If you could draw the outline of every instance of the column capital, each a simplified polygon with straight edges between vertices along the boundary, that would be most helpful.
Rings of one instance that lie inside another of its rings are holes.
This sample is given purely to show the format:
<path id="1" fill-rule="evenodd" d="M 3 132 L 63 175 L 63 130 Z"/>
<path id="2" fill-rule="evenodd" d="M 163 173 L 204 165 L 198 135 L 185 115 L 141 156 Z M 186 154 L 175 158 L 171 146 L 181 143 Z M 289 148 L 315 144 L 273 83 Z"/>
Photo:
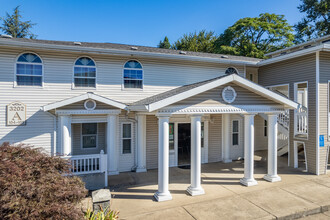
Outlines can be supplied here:
<path id="1" fill-rule="evenodd" d="M 157 113 L 156 116 L 158 118 L 170 118 L 172 114 L 161 114 Z"/>
<path id="2" fill-rule="evenodd" d="M 200 118 L 205 114 L 194 114 L 190 115 L 191 118 L 200 117 Z"/>
<path id="3" fill-rule="evenodd" d="M 258 113 L 247 112 L 243 112 L 245 113 L 241 113 L 242 115 L 247 116 L 254 116 Z"/>

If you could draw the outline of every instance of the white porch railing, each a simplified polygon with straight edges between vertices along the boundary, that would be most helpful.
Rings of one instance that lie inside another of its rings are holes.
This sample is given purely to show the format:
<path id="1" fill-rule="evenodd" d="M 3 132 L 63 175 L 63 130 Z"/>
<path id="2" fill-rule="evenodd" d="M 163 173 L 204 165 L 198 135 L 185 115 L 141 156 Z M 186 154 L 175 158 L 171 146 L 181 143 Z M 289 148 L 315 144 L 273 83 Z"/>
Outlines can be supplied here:
<path id="1" fill-rule="evenodd" d="M 303 107 L 298 108 L 298 109 L 295 114 L 295 134 L 302 135 L 306 135 L 308 132 L 308 113 L 307 108 L 302 106 Z"/>
<path id="2" fill-rule="evenodd" d="M 104 173 L 105 175 L 105 186 L 108 186 L 107 164 L 107 155 L 103 153 L 105 151 L 101 150 L 100 154 L 84 155 L 64 156 L 62 157 L 63 159 L 67 159 L 70 161 L 71 165 L 71 170 L 72 174 L 77 175 L 89 174 L 98 173 Z"/>
<path id="3" fill-rule="evenodd" d="M 289 119 L 290 121 L 289 114 L 289 110 L 285 110 L 285 111 L 279 114 L 278 117 L 278 123 L 280 124 L 287 129 L 289 128 Z"/>

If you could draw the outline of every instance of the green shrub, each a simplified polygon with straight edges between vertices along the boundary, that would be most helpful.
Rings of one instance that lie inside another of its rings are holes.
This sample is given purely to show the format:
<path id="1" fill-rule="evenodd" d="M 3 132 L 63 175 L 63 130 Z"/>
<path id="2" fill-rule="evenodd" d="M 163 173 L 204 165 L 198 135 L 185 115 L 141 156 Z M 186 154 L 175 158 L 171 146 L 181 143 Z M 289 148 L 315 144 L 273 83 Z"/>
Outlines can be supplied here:
<path id="1" fill-rule="evenodd" d="M 0 145 L 0 219 L 83 219 L 83 213 L 77 204 L 85 197 L 87 192 L 82 181 L 77 177 L 66 175 L 71 167 L 68 162 L 58 157 L 51 157 L 44 153 L 39 149 L 34 149 L 30 146 L 25 145 L 15 146 L 11 146 L 7 143 Z"/>
<path id="2" fill-rule="evenodd" d="M 101 210 L 97 212 L 92 212 L 90 208 L 88 208 L 86 213 L 85 214 L 85 219 L 88 220 L 114 220 L 118 219 L 119 212 L 117 211 L 111 210 L 110 207 L 109 207 L 104 210 L 100 207 Z"/>

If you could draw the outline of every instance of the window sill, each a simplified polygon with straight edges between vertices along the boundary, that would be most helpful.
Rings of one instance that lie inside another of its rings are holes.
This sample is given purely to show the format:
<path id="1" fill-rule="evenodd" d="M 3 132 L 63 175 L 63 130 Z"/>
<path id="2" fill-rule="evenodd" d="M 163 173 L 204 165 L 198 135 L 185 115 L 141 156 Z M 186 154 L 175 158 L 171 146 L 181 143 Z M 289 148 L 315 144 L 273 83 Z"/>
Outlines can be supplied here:
<path id="1" fill-rule="evenodd" d="M 95 91 L 97 90 L 96 87 L 72 87 L 72 90 L 79 90 L 86 91 L 90 90 Z"/>
<path id="2" fill-rule="evenodd" d="M 21 86 L 15 85 L 17 86 L 13 86 L 13 88 L 18 89 L 44 89 L 44 86 Z"/>

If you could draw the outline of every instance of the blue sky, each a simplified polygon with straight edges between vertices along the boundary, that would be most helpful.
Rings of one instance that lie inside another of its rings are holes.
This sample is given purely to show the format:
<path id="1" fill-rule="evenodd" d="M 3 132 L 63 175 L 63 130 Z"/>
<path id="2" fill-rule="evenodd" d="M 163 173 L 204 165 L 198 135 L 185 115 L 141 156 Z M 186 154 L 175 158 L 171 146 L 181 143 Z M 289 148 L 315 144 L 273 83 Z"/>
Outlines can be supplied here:
<path id="1" fill-rule="evenodd" d="M 23 19 L 31 21 L 38 24 L 33 28 L 33 32 L 38 35 L 38 39 L 78 41 L 101 42 L 106 42 L 141 45 L 152 46 L 156 46 L 166 34 L 172 43 L 185 33 L 202 30 L 203 29 L 215 31 L 218 34 L 222 33 L 225 29 L 233 24 L 239 19 L 245 17 L 254 17 L 264 12 L 280 14 L 283 14 L 291 25 L 299 21 L 302 17 L 297 8 L 301 0 L 278 0 L 274 1 L 264 0 L 199 0 L 168 0 L 162 1 L 152 0 L 148 1 L 119 0 L 115 1 L 109 0 L 19 0 L 0 0 L 0 16 L 4 16 L 6 11 L 11 13 L 15 6 L 20 5 L 23 12 Z"/>

